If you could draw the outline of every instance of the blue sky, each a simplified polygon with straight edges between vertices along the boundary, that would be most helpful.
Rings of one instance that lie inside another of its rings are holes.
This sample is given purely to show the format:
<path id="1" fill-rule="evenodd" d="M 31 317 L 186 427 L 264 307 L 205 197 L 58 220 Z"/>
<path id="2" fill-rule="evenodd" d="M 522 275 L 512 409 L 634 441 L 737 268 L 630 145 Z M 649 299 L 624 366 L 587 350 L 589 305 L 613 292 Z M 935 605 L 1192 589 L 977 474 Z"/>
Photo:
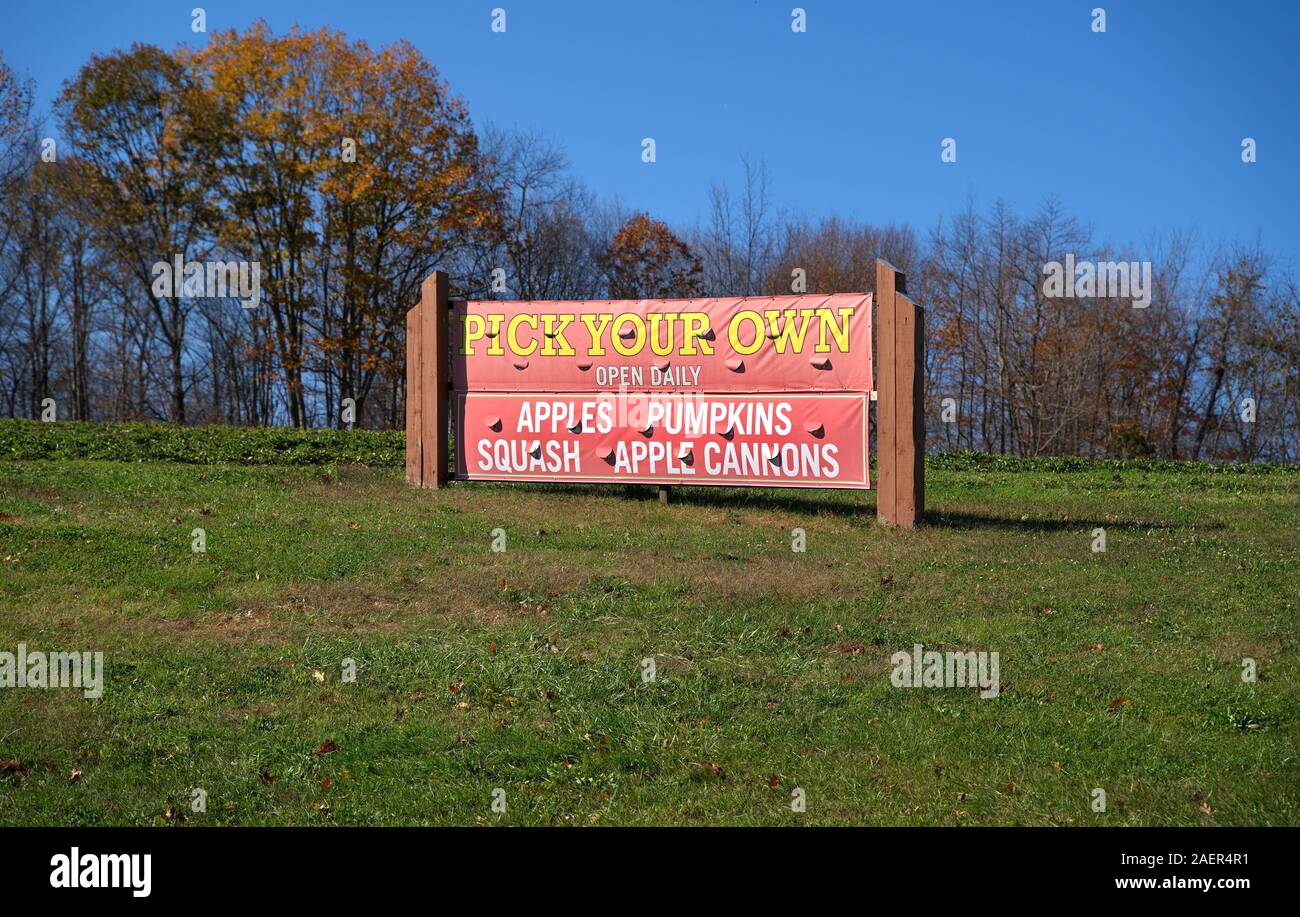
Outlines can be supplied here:
<path id="1" fill-rule="evenodd" d="M 468 104 L 476 122 L 540 128 L 564 147 L 576 172 L 598 193 L 678 224 L 704 217 L 710 182 L 738 177 L 741 153 L 767 161 L 775 204 L 813 216 L 838 214 L 874 222 L 907 221 L 925 228 L 974 199 L 982 207 L 1000 196 L 1025 213 L 1051 194 L 1105 239 L 1141 241 L 1150 231 L 1194 227 L 1205 240 L 1249 243 L 1255 239 L 1294 266 L 1300 242 L 1300 1 L 1214 3 L 1209 0 L 935 0 L 797 0 L 606 2 L 571 0 L 224 2 L 6 2 L 0 44 L 10 65 L 33 76 L 44 104 L 90 55 L 142 41 L 166 46 L 207 41 L 190 31 L 190 9 L 204 6 L 209 32 L 265 18 L 277 32 L 326 24 L 377 46 L 404 37 L 421 49 Z M 807 33 L 792 33 L 790 10 L 798 4 L 807 11 Z M 940 162 L 940 144 L 946 136 L 957 140 L 957 163 Z M 1243 137 L 1258 141 L 1258 163 L 1241 163 Z M 641 139 L 656 139 L 658 162 L 641 163 Z M 1091 32 L 1091 9 L 1106 8 L 1107 33 Z M 489 30 L 494 6 L 508 11 L 504 35 Z"/>

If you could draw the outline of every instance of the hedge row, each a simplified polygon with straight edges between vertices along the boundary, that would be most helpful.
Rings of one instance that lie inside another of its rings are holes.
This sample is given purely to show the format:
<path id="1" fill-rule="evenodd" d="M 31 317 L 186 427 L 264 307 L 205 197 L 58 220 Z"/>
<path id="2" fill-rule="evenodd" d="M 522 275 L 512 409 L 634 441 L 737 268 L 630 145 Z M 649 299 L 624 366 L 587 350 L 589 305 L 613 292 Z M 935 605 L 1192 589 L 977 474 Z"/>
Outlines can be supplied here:
<path id="1" fill-rule="evenodd" d="M 945 452 L 927 455 L 927 468 L 941 470 L 1003 472 L 1046 472 L 1061 473 L 1111 471 L 1115 472 L 1130 471 L 1227 475 L 1251 475 L 1300 472 L 1300 464 L 1222 463 L 1159 460 L 1147 458 L 1125 459 L 1102 459 L 1067 456 L 1050 456 L 1026 458 L 980 452 Z"/>
<path id="2" fill-rule="evenodd" d="M 0 458 L 25 460 L 46 459 L 90 459 L 135 462 L 160 461 L 195 464 L 242 464 L 287 465 L 354 464 L 400 468 L 404 463 L 405 433 L 400 430 L 387 431 L 206 426 L 198 427 L 159 423 L 95 422 L 67 422 L 43 423 L 26 420 L 0 420 Z M 927 467 L 938 470 L 998 472 L 1047 472 L 1134 471 L 1212 474 L 1262 474 L 1299 472 L 1300 465 L 1220 464 L 1133 459 L 1127 460 L 1068 457 L 1022 458 L 975 452 L 936 453 L 927 457 Z"/>
<path id="3" fill-rule="evenodd" d="M 403 466 L 406 436 L 402 430 L 388 431 L 201 426 L 188 426 L 159 423 L 36 422 L 25 420 L 0 420 L 0 459 L 91 459 L 131 462 L 160 461 L 195 464 L 313 465 L 346 463 L 380 466 Z"/>

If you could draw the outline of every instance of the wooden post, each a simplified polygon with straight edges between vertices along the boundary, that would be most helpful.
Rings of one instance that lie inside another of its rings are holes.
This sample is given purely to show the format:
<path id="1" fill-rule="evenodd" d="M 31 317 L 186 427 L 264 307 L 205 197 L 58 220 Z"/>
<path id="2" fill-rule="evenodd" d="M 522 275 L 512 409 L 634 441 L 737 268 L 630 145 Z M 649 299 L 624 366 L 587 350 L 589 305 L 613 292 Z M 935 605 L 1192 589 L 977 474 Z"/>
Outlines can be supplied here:
<path id="1" fill-rule="evenodd" d="M 924 307 L 908 300 L 908 304 L 914 312 L 915 320 L 912 326 L 914 337 L 913 344 L 915 372 L 912 397 L 914 445 L 912 483 L 914 515 L 914 524 L 922 524 L 925 516 L 925 462 L 927 451 L 926 406 L 926 332 Z"/>
<path id="2" fill-rule="evenodd" d="M 897 361 L 895 416 L 896 496 L 896 523 L 910 529 L 920 521 L 924 511 L 924 464 L 925 436 L 923 402 L 924 371 L 923 310 L 904 295 L 895 294 L 896 357 Z"/>
<path id="3" fill-rule="evenodd" d="M 924 399 L 924 310 L 907 298 L 905 276 L 883 260 L 878 260 L 875 298 L 877 313 L 877 389 L 878 519 L 883 523 L 912 528 L 922 519 L 924 512 L 924 464 L 925 442 Z"/>
<path id="4" fill-rule="evenodd" d="M 449 478 L 448 468 L 450 364 L 448 324 L 450 306 L 448 277 L 445 272 L 435 271 L 422 284 L 421 293 L 419 346 L 421 354 L 420 431 L 421 455 L 421 486 L 435 489 L 447 485 Z"/>
<path id="5" fill-rule="evenodd" d="M 418 305 L 407 312 L 406 320 L 406 481 L 418 486 L 423 486 L 422 445 L 422 349 L 420 345 L 421 337 L 421 309 Z"/>
<path id="6" fill-rule="evenodd" d="M 661 504 L 668 504 L 670 501 L 670 497 L 671 485 L 659 485 L 658 490 L 658 499 Z"/>
<path id="7" fill-rule="evenodd" d="M 885 261 L 877 259 L 875 296 L 876 316 L 875 332 L 876 348 L 875 372 L 877 395 L 876 409 L 877 431 L 877 513 L 879 522 L 893 524 L 896 520 L 897 475 L 894 461 L 896 430 L 895 416 L 896 390 L 896 316 L 894 304 L 896 288 L 905 290 L 905 277 Z"/>

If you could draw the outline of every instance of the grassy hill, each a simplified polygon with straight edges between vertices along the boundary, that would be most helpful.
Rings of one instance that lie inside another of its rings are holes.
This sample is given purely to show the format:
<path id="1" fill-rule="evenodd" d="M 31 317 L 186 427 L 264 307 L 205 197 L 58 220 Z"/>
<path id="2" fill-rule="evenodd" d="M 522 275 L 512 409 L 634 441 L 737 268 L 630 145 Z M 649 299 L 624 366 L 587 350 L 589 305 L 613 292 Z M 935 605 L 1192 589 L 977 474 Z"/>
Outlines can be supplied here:
<path id="1" fill-rule="evenodd" d="M 940 456 L 929 464 L 929 525 L 907 533 L 876 525 L 873 493 L 682 488 L 662 507 L 650 488 L 458 485 L 434 494 L 402 482 L 402 434 L 272 431 L 0 422 L 0 650 L 103 651 L 104 696 L 87 700 L 75 689 L 0 688 L 0 824 L 1074 824 L 1300 824 L 1300 666 L 1298 662 L 1300 477 L 1295 469 Z M 892 687 L 890 655 L 920 642 L 928 649 L 999 652 L 1002 693 Z M 1258 682 L 1242 682 L 1243 657 L 1257 662 Z M 193 529 L 205 530 L 206 554 L 192 551 Z M 191 811 L 196 787 L 207 793 L 207 812 Z M 1093 789 L 1106 790 L 1106 812 L 1092 811 Z M 793 529 L 804 529 L 807 551 L 792 552 Z M 1096 527 L 1106 530 L 1106 552 L 1091 550 Z M 794 790 L 804 790 L 807 812 L 790 810 Z M 505 552 L 492 551 L 493 530 L 505 530 Z M 345 659 L 356 662 L 356 682 L 343 681 Z M 505 812 L 493 811 L 494 789 L 504 790 Z"/>

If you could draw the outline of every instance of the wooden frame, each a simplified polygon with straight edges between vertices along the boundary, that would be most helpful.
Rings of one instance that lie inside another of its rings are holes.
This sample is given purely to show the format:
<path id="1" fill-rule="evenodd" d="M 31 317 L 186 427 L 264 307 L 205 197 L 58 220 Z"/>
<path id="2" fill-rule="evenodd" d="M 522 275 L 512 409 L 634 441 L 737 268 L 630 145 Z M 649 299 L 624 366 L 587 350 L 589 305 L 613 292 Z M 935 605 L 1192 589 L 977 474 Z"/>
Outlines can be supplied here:
<path id="1" fill-rule="evenodd" d="M 912 528 L 924 517 L 924 466 L 925 444 L 924 395 L 924 311 L 906 296 L 906 276 L 884 261 L 878 259 L 873 334 L 876 345 L 877 517 L 881 523 Z M 420 305 L 407 313 L 406 423 L 407 427 L 406 476 L 408 483 L 435 489 L 446 485 L 451 478 L 449 441 L 450 419 L 450 394 L 449 279 L 445 273 L 437 270 L 422 284 Z M 668 487 L 660 486 L 660 500 L 666 502 Z"/>

